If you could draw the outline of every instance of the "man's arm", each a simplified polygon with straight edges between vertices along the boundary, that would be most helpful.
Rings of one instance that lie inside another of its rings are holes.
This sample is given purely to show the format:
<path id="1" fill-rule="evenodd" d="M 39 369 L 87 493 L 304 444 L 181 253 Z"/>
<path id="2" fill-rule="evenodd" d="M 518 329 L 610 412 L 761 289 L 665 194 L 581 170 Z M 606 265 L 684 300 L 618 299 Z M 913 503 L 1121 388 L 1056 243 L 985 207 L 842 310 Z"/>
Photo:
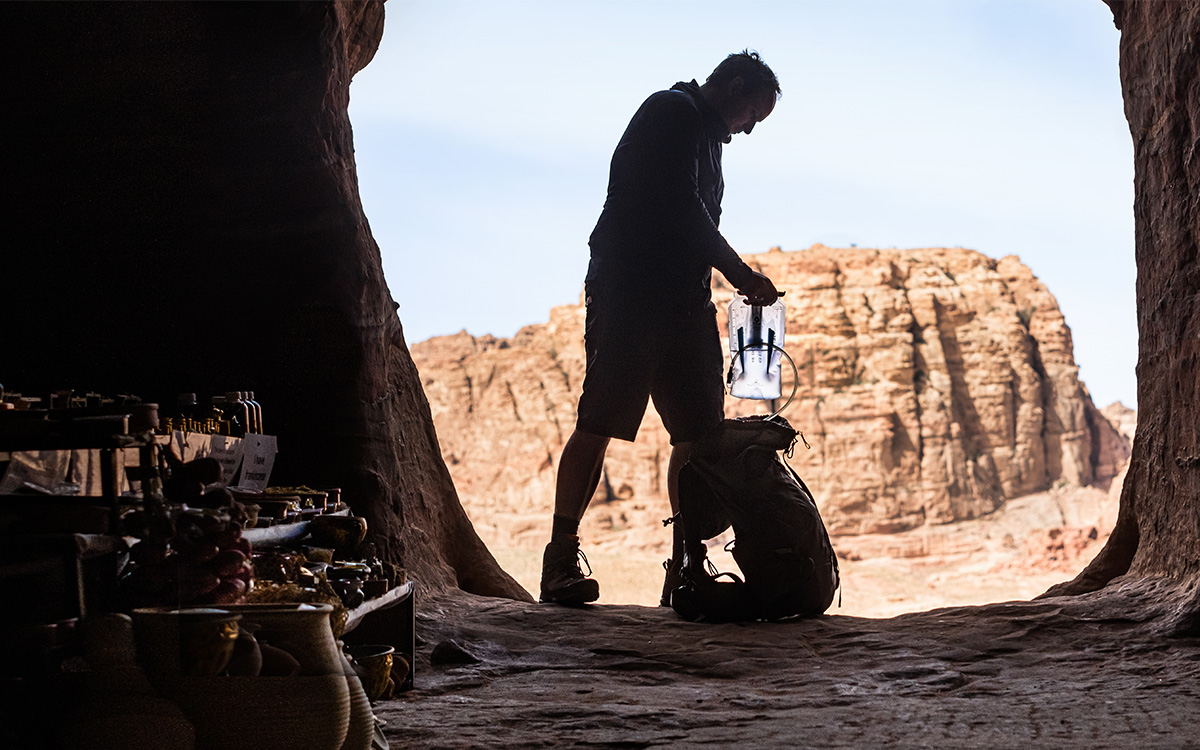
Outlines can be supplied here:
<path id="1" fill-rule="evenodd" d="M 685 94 L 667 96 L 652 131 L 650 144 L 658 167 L 652 187 L 662 205 L 661 220 L 674 225 L 669 228 L 696 250 L 707 264 L 715 268 L 741 293 L 747 296 L 752 304 L 771 304 L 779 295 L 766 276 L 751 269 L 722 236 L 704 204 L 699 191 L 699 159 L 706 144 L 701 116 Z"/>

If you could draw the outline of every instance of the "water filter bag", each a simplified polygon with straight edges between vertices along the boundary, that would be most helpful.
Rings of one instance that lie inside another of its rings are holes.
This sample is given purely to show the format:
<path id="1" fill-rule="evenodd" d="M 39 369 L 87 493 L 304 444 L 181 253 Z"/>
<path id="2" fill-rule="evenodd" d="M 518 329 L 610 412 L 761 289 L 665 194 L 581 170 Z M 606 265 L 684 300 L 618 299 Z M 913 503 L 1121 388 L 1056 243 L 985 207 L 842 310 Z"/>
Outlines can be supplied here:
<path id="1" fill-rule="evenodd" d="M 735 296 L 728 307 L 729 343 L 731 358 L 729 382 L 730 394 L 738 398 L 762 400 L 779 399 L 782 393 L 781 365 L 786 309 L 781 299 L 768 306 L 748 305 L 742 297 Z"/>

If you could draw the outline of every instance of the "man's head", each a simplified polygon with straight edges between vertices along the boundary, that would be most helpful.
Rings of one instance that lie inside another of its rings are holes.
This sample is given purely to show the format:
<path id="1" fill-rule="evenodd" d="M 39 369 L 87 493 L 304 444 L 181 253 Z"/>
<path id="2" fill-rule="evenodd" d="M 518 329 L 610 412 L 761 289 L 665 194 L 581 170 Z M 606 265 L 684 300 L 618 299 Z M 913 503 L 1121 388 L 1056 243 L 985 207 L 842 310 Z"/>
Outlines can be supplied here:
<path id="1" fill-rule="evenodd" d="M 707 99 L 723 118 L 732 133 L 750 133 L 754 126 L 766 118 L 773 110 L 776 100 L 782 95 L 778 80 L 773 72 L 762 60 L 757 52 L 744 50 L 739 53 L 731 54 L 717 66 L 707 79 L 702 89 Z"/>

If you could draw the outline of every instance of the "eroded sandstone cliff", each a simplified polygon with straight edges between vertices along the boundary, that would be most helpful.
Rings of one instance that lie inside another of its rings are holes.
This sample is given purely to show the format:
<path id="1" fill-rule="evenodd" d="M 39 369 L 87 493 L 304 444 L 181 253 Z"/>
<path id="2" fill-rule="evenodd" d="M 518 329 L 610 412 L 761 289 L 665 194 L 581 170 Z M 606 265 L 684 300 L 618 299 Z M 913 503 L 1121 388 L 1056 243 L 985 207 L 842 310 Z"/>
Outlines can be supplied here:
<path id="1" fill-rule="evenodd" d="M 1016 256 L 995 260 L 967 249 L 882 250 L 817 246 L 805 251 L 764 253 L 747 258 L 787 293 L 787 350 L 796 364 L 797 396 L 784 415 L 805 434 L 812 450 L 797 446 L 791 461 L 814 490 L 833 533 L 882 533 L 977 517 L 997 509 L 1008 499 L 1059 483 L 1108 485 L 1128 457 L 1128 443 L 1096 409 L 1078 376 L 1069 329 L 1053 295 Z M 467 508 L 550 511 L 557 457 L 574 424 L 574 410 L 584 372 L 582 305 L 552 309 L 548 323 L 528 326 L 509 340 L 457 334 L 415 344 L 412 351 L 431 405 L 443 455 Z M 669 439 L 651 408 L 634 445 L 614 441 L 606 461 L 600 497 L 664 498 Z M 729 399 L 729 414 L 763 411 L 763 403 Z M 722 312 L 733 293 L 716 278 L 713 296 Z"/>

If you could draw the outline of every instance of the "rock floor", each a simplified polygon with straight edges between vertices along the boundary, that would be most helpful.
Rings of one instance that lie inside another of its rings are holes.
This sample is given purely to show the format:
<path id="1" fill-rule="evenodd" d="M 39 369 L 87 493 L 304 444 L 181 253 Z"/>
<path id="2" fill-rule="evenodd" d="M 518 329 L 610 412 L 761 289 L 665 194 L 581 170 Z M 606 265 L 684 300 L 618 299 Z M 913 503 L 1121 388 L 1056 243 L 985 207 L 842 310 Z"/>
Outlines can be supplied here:
<path id="1" fill-rule="evenodd" d="M 858 748 L 1200 748 L 1200 638 L 1173 638 L 1162 634 L 1161 611 L 1144 588 L 1122 593 L 933 610 L 881 620 L 834 615 L 792 622 L 716 625 L 687 623 L 665 608 L 613 605 L 576 608 L 520 603 L 456 593 L 418 603 L 417 689 L 376 706 L 393 748 L 521 748 L 554 747 L 631 748 L 712 746 Z"/>

